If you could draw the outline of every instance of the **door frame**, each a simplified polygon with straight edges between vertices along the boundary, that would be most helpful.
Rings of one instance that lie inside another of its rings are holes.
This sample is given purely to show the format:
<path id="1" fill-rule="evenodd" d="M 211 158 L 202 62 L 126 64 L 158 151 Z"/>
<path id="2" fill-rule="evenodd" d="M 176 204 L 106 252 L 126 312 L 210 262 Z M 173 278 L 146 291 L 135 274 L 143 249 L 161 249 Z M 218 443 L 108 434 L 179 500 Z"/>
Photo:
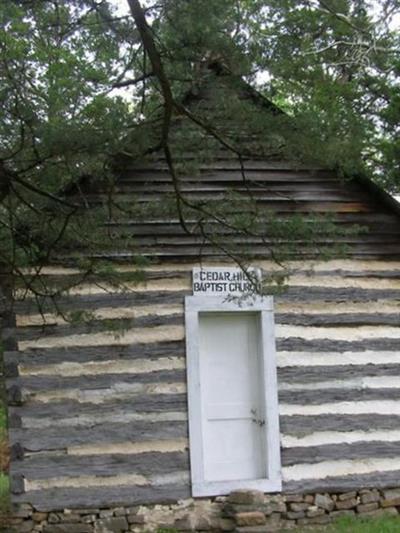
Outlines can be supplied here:
<path id="1" fill-rule="evenodd" d="M 189 440 L 192 488 L 192 495 L 196 497 L 223 495 L 238 489 L 260 490 L 264 492 L 278 492 L 282 490 L 278 399 L 274 327 L 273 298 L 257 296 L 242 300 L 237 298 L 229 299 L 225 296 L 185 296 L 185 305 L 186 352 L 187 366 L 189 434 Z M 261 395 L 265 411 L 265 432 L 264 439 L 266 450 L 266 468 L 267 474 L 265 478 L 245 481 L 205 481 L 204 476 L 203 421 L 201 395 L 202 387 L 200 375 L 199 313 L 203 312 L 207 313 L 236 312 L 251 312 L 259 315 L 260 335 Z"/>

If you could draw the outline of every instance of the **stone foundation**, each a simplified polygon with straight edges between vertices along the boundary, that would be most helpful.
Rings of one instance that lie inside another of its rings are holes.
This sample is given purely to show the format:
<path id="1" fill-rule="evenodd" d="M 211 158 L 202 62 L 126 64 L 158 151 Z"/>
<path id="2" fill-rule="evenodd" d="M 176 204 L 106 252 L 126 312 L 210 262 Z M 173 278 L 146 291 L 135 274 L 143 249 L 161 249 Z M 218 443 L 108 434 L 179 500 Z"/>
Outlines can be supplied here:
<path id="1" fill-rule="evenodd" d="M 47 533 L 113 533 L 170 531 L 233 531 L 239 533 L 263 533 L 308 526 L 324 525 L 341 516 L 363 516 L 376 517 L 386 513 L 398 516 L 400 509 L 400 489 L 382 490 L 366 489 L 364 490 L 335 494 L 306 494 L 266 495 L 257 491 L 235 491 L 227 497 L 217 497 L 213 499 L 184 500 L 172 505 L 162 505 L 123 507 L 108 509 L 67 509 L 48 513 L 39 511 L 26 504 L 22 505 L 9 517 L 4 517 L 0 526 L 0 531 L 20 533 L 36 532 Z"/>

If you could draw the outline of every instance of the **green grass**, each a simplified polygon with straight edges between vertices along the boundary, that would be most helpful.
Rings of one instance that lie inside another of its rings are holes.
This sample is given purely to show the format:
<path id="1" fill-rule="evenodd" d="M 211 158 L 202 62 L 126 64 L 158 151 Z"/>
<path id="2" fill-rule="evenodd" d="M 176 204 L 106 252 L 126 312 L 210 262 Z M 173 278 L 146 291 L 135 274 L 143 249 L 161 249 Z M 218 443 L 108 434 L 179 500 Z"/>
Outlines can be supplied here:
<path id="1" fill-rule="evenodd" d="M 9 479 L 7 475 L 2 473 L 0 473 L 0 515 L 7 512 L 9 508 L 10 503 L 9 496 Z"/>
<path id="2" fill-rule="evenodd" d="M 331 525 L 305 529 L 303 530 L 298 529 L 294 530 L 297 533 L 400 533 L 400 517 L 392 516 L 387 515 L 379 518 L 364 518 L 360 516 L 354 517 L 343 517 Z"/>

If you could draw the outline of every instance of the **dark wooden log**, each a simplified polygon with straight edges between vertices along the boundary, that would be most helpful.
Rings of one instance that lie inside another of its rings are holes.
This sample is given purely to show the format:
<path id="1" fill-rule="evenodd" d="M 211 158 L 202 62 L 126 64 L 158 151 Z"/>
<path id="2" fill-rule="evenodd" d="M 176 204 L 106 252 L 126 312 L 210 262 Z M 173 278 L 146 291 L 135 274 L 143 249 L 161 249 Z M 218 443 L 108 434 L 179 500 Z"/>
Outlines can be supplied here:
<path id="1" fill-rule="evenodd" d="M 66 311 L 79 310 L 83 309 L 87 311 L 101 307 L 116 308 L 123 308 L 141 305 L 148 305 L 150 301 L 154 304 L 183 304 L 184 296 L 192 294 L 190 289 L 183 291 L 148 291 L 137 293 L 133 292 L 122 293 L 62 296 L 57 300 L 59 305 Z M 400 300 L 400 289 L 375 289 L 343 288 L 291 286 L 281 294 L 276 296 L 276 302 L 306 302 L 318 300 L 328 302 L 340 302 L 344 301 L 359 302 L 382 300 Z M 16 312 L 20 314 L 37 312 L 35 300 L 28 300 L 23 302 L 16 302 Z M 44 309 L 53 309 L 51 301 L 43 300 Z"/>
<path id="2" fill-rule="evenodd" d="M 360 352 L 368 350 L 379 352 L 380 350 L 398 352 L 399 339 L 383 338 L 368 339 L 359 341 L 345 341 L 329 339 L 319 339 L 307 340 L 297 337 L 290 337 L 288 338 L 278 338 L 276 343 L 278 351 L 333 352 L 337 353 L 340 358 L 340 352 Z M 318 371 L 323 371 L 323 368 Z"/>
<path id="3" fill-rule="evenodd" d="M 64 362 L 74 362 L 81 363 L 93 361 L 110 361 L 144 359 L 157 359 L 161 357 L 184 357 L 185 353 L 184 340 L 180 341 L 167 341 L 152 343 L 134 343 L 126 345 L 75 347 L 43 348 L 25 350 L 22 352 L 5 352 L 4 356 L 6 364 L 43 365 Z"/>
<path id="4" fill-rule="evenodd" d="M 13 503 L 30 503 L 39 511 L 61 511 L 67 508 L 75 509 L 90 508 L 104 508 L 108 509 L 112 507 L 123 506 L 134 506 L 142 504 L 170 504 L 175 503 L 180 499 L 185 499 L 191 496 L 189 485 L 181 484 L 173 484 L 171 485 L 138 487 L 134 486 L 71 488 L 62 489 L 58 488 L 31 491 L 20 495 L 13 496 Z"/>
<path id="5" fill-rule="evenodd" d="M 3 369 L 4 377 L 7 378 L 14 378 L 18 376 L 19 374 L 18 368 L 18 364 L 16 360 L 6 360 L 3 353 Z M 7 353 L 19 353 L 17 352 L 4 352 Z"/>
<path id="6" fill-rule="evenodd" d="M 11 428 L 18 428 L 22 427 L 22 421 L 21 416 L 17 413 L 11 411 L 15 408 L 13 406 L 9 406 L 8 413 L 8 427 Z M 20 408 L 16 408 L 19 409 L 20 411 Z"/>
<path id="7" fill-rule="evenodd" d="M 126 272 L 118 272 L 118 280 L 122 283 L 131 282 L 136 280 L 135 274 L 140 275 L 140 279 L 144 281 L 158 280 L 179 279 L 191 279 L 191 271 L 162 269 L 160 264 L 160 270 L 141 270 L 139 269 Z M 82 274 L 66 274 L 48 273 L 45 272 L 39 275 L 39 279 L 46 283 L 48 287 L 65 287 L 78 285 L 82 280 Z M 84 284 L 104 282 L 104 278 L 100 275 L 94 274 L 90 275 L 86 273 Z M 156 229 L 151 224 L 149 227 L 149 234 L 154 235 L 155 232 L 162 231 L 163 227 L 167 231 L 172 229 L 168 226 L 165 226 L 165 221 L 161 227 Z M 126 225 L 122 223 L 115 223 L 117 227 Z M 128 227 L 130 227 L 129 221 L 127 223 Z M 114 224 L 108 224 L 112 227 Z"/>
<path id="8" fill-rule="evenodd" d="M 356 313 L 306 315 L 291 313 L 279 314 L 281 313 L 275 313 L 275 323 L 280 324 L 311 326 L 338 327 L 338 326 L 351 328 L 355 326 L 373 325 L 396 326 L 400 326 L 400 313 L 394 313 L 390 314 L 384 313 L 380 314 Z"/>
<path id="9" fill-rule="evenodd" d="M 24 493 L 24 479 L 23 475 L 19 474 L 12 474 L 9 476 L 10 490 L 11 494 L 14 495 L 20 495 Z"/>
<path id="10" fill-rule="evenodd" d="M 28 397 L 33 393 L 55 390 L 66 389 L 91 390 L 110 389 L 113 385 L 156 383 L 186 383 L 186 371 L 184 370 L 163 370 L 151 372 L 132 374 L 103 374 L 85 375 L 70 377 L 40 375 L 42 376 L 21 376 L 7 380 L 7 390 L 9 394 L 10 401 L 17 403 Z"/>
<path id="11" fill-rule="evenodd" d="M 310 179 L 306 181 L 291 181 L 254 179 L 246 180 L 245 184 L 241 181 L 230 179 L 228 174 L 221 180 L 217 174 L 213 179 L 190 180 L 183 178 L 181 182 L 181 193 L 196 194 L 200 197 L 204 194 L 219 193 L 226 193 L 227 189 L 234 188 L 236 192 L 245 193 L 252 192 L 258 199 L 264 195 L 274 193 L 273 200 L 276 196 L 292 198 L 291 194 L 305 194 L 317 195 L 320 200 L 322 195 L 340 194 L 347 194 L 358 199 L 359 187 L 349 184 L 345 185 L 333 180 L 317 179 Z M 116 195 L 134 195 L 145 196 L 157 195 L 164 197 L 166 193 L 173 193 L 174 189 L 171 180 L 167 181 L 158 180 L 151 182 L 140 179 L 125 179 L 117 184 L 114 189 Z"/>
<path id="12" fill-rule="evenodd" d="M 291 466 L 302 463 L 309 464 L 314 464 L 326 461 L 333 461 L 338 459 L 345 460 L 376 458 L 394 458 L 400 456 L 400 442 L 386 442 L 382 441 L 366 442 L 360 442 L 349 444 L 344 443 L 338 444 L 330 444 L 318 446 L 299 447 L 291 448 L 283 448 L 281 452 L 282 466 Z"/>
<path id="13" fill-rule="evenodd" d="M 72 400 L 67 400 L 60 402 L 49 403 L 35 402 L 34 397 L 22 407 L 16 407 L 10 406 L 9 413 L 12 418 L 15 414 L 20 417 L 38 418 L 38 423 L 40 418 L 50 423 L 53 420 L 59 420 L 67 417 L 74 418 L 79 422 L 79 416 L 95 416 L 100 414 L 105 417 L 128 414 L 145 413 L 185 412 L 187 409 L 187 398 L 186 394 L 151 394 L 149 395 L 138 395 L 131 399 L 117 400 L 111 399 L 101 405 L 101 410 L 99 410 L 99 405 L 95 403 L 83 402 Z"/>
<path id="14" fill-rule="evenodd" d="M 250 181 L 267 181 L 268 183 L 284 183 L 288 182 L 301 183 L 311 183 L 316 182 L 340 184 L 341 181 L 334 173 L 323 170 L 312 171 L 304 169 L 287 168 L 288 164 L 282 163 L 283 168 L 274 167 L 273 169 L 263 166 L 261 170 L 250 168 L 246 165 L 246 178 Z M 134 169 L 124 168 L 121 178 L 121 183 L 170 183 L 171 179 L 167 169 L 157 169 L 153 168 L 141 169 L 136 168 Z M 238 167 L 230 169 L 227 173 L 226 169 L 219 169 L 215 167 L 201 172 L 196 175 L 196 182 L 224 182 L 243 183 L 243 175 Z M 181 178 L 184 183 L 194 181 L 193 176 L 188 175 Z"/>
<path id="15" fill-rule="evenodd" d="M 179 238 L 186 234 L 179 223 L 174 221 L 166 225 L 156 225 L 157 223 L 152 224 L 150 220 L 141 223 L 127 219 L 125 222 L 122 218 L 120 221 L 107 224 L 109 232 L 119 238 L 124 235 L 134 237 L 136 243 L 136 238 L 147 237 L 152 236 L 157 238 L 165 236 Z M 358 233 L 361 237 L 362 242 L 364 236 L 387 235 L 399 236 L 400 230 L 397 221 L 382 223 L 374 223 L 367 220 L 362 221 L 364 230 Z M 333 215 L 333 218 L 338 220 L 333 220 L 337 226 L 339 235 L 341 230 L 345 230 L 355 224 L 350 220 L 342 220 L 341 217 Z M 214 234 L 219 235 L 234 235 L 233 230 L 225 228 L 215 225 L 212 229 Z M 280 218 L 283 224 L 289 214 L 281 213 Z M 266 233 L 268 230 L 268 220 L 265 220 L 264 226 Z M 324 235 L 322 226 L 320 234 Z M 146 274 L 145 279 L 151 279 Z"/>
<path id="16" fill-rule="evenodd" d="M 22 404 L 24 400 L 23 395 L 21 388 L 18 384 L 14 383 L 9 387 L 7 389 L 7 399 L 8 405 L 12 405 L 16 406 Z"/>
<path id="17" fill-rule="evenodd" d="M 346 270 L 341 268 L 337 269 L 322 271 L 314 271 L 306 267 L 307 268 L 296 268 L 296 275 L 307 275 L 312 277 L 315 281 L 315 285 L 318 286 L 319 280 L 329 276 L 339 276 L 343 278 L 356 279 L 364 278 L 387 279 L 400 279 L 400 269 L 394 270 L 367 270 L 361 269 L 358 271 Z M 165 226 L 165 221 L 158 223 L 154 223 L 148 222 L 147 225 L 138 225 L 131 221 L 124 222 L 113 222 L 111 226 L 131 228 L 135 234 L 159 235 L 163 234 L 180 236 L 183 231 L 178 221 L 174 224 L 170 223 Z M 184 279 L 191 280 L 191 270 L 163 270 L 161 265 L 159 270 L 147 270 L 142 273 L 143 279 L 148 281 L 153 280 Z M 47 285 L 53 287 L 66 286 L 77 283 L 81 279 L 81 275 L 77 274 L 69 274 L 65 275 L 49 274 L 44 273 L 39 276 Z M 389 226 L 388 232 L 396 234 L 400 234 L 400 226 L 395 218 L 394 223 Z M 119 275 L 120 282 L 132 280 L 132 272 L 120 272 Z M 101 280 L 98 276 L 86 276 L 85 283 L 92 282 L 97 282 Z M 382 231 L 383 224 L 378 222 L 377 227 Z"/>
<path id="18" fill-rule="evenodd" d="M 343 302 L 341 301 L 360 302 L 382 300 L 400 300 L 400 290 L 396 289 L 373 289 L 351 288 L 342 287 L 338 288 L 322 287 L 317 285 L 310 287 L 293 286 L 289 287 L 282 295 L 277 295 L 275 299 L 279 302 L 287 301 L 302 302 L 317 300 L 328 302 Z"/>
<path id="19" fill-rule="evenodd" d="M 400 364 L 388 364 L 380 365 L 368 364 L 366 365 L 346 365 L 330 366 L 284 367 L 278 369 L 278 377 L 280 382 L 301 383 L 315 383 L 329 381 L 333 380 L 337 381 L 349 379 L 354 379 L 364 377 L 387 376 L 395 376 L 400 375 Z M 349 395 L 342 389 L 341 389 L 346 397 Z M 355 389 L 349 389 L 349 394 Z M 382 391 L 387 390 L 389 395 L 389 389 L 382 389 Z M 372 389 L 367 389 L 372 394 Z M 340 353 L 337 358 L 340 359 Z M 377 360 L 379 355 L 377 352 Z M 296 393 L 294 393 L 293 399 Z"/>
<path id="20" fill-rule="evenodd" d="M 283 191 L 283 194 L 273 190 L 269 191 L 262 188 L 257 188 L 256 197 L 257 203 L 272 203 L 278 206 L 283 203 L 285 204 L 289 201 L 298 202 L 346 202 L 359 204 L 361 195 L 356 191 L 339 189 L 305 190 L 301 188 Z M 154 191 L 147 190 L 142 186 L 139 190 L 134 187 L 125 187 L 123 190 L 117 191 L 113 194 L 113 200 L 117 205 L 144 203 L 148 202 L 163 201 L 167 195 L 166 191 Z M 221 187 L 219 190 L 203 188 L 193 189 L 185 195 L 188 200 L 192 200 L 208 202 L 223 201 L 227 199 L 227 189 Z M 90 205 L 97 204 L 101 205 L 104 204 L 104 195 L 100 193 L 98 194 L 92 193 L 86 195 L 86 199 Z M 249 184 L 249 191 L 242 187 L 235 188 L 236 193 L 246 199 L 248 195 L 251 190 L 251 184 Z M 173 192 L 172 188 L 169 192 Z M 364 205 L 368 205 L 366 201 Z"/>
<path id="21" fill-rule="evenodd" d="M 68 427 L 68 431 L 60 431 L 60 427 L 52 428 L 14 428 L 10 434 L 10 440 L 11 444 L 19 443 L 25 451 L 62 450 L 68 447 L 86 445 L 99 445 L 107 443 L 115 443 L 138 442 L 157 440 L 170 440 L 189 437 L 187 423 L 178 421 L 168 422 L 120 423 L 99 424 L 88 427 Z"/>
<path id="22" fill-rule="evenodd" d="M 182 471 L 189 471 L 189 456 L 187 451 L 183 452 L 147 452 L 134 455 L 120 454 L 110 454 L 78 456 L 47 454 L 35 454 L 28 456 L 22 461 L 13 461 L 13 472 L 20 474 L 31 481 L 59 477 L 100 476 L 119 475 L 129 473 L 147 476 L 154 474 L 171 473 Z"/>
<path id="23" fill-rule="evenodd" d="M 316 280 L 320 277 L 333 276 L 339 276 L 343 278 L 355 279 L 357 280 L 367 278 L 395 280 L 400 279 L 400 269 L 386 270 L 370 270 L 362 268 L 361 270 L 353 270 L 339 269 L 333 270 L 325 270 L 327 271 L 320 270 L 316 272 L 310 271 L 309 272 Z M 398 226 L 396 228 L 400 233 L 400 227 Z"/>
<path id="24" fill-rule="evenodd" d="M 10 446 L 10 458 L 12 462 L 12 466 L 13 465 L 15 461 L 22 460 L 24 457 L 24 450 L 20 443 L 16 443 Z"/>
<path id="25" fill-rule="evenodd" d="M 337 415 L 330 414 L 329 416 L 325 415 L 306 416 L 300 415 L 286 416 L 280 416 L 280 430 L 282 434 L 302 437 L 316 432 L 331 431 L 340 431 L 344 432 L 355 431 L 396 430 L 400 430 L 400 416 L 388 414 L 384 415 L 373 414 Z"/>
<path id="26" fill-rule="evenodd" d="M 162 315 L 162 316 L 153 315 L 132 319 L 121 318 L 102 320 L 98 320 L 85 324 L 67 324 L 58 325 L 52 324 L 48 325 L 20 327 L 15 330 L 14 334 L 18 341 L 33 340 L 45 337 L 62 337 L 72 335 L 96 333 L 110 331 L 123 336 L 124 331 L 130 329 L 148 327 L 155 327 L 165 325 L 183 325 L 183 312 L 180 314 Z"/>
<path id="27" fill-rule="evenodd" d="M 375 472 L 370 474 L 329 477 L 321 479 L 305 479 L 298 481 L 287 481 L 283 483 L 283 491 L 290 493 L 324 492 L 333 493 L 345 492 L 367 488 L 383 489 L 388 488 L 398 487 L 400 476 L 400 470 L 388 472 Z"/>
<path id="28" fill-rule="evenodd" d="M 185 295 L 189 295 L 192 291 L 150 291 L 138 292 L 132 291 L 120 293 L 103 293 L 87 295 L 65 295 L 58 298 L 57 303 L 64 311 L 83 310 L 90 310 L 97 309 L 101 307 L 116 308 L 130 308 L 142 305 L 149 305 L 150 301 L 152 305 L 163 304 L 171 304 L 182 303 Z M 15 309 L 17 314 L 31 313 L 32 312 L 37 313 L 37 305 L 35 301 L 27 299 L 26 301 L 16 302 Z M 50 299 L 44 298 L 40 302 L 44 305 L 43 310 L 55 310 Z"/>
<path id="29" fill-rule="evenodd" d="M 360 388 L 344 389 L 345 388 L 318 389 L 316 384 L 315 390 L 279 391 L 279 402 L 287 404 L 310 405 L 318 405 L 333 402 L 342 402 L 378 400 L 384 401 L 387 400 L 396 400 L 400 399 L 400 388 L 362 389 L 360 384 Z M 400 367 L 398 372 L 400 376 Z"/>

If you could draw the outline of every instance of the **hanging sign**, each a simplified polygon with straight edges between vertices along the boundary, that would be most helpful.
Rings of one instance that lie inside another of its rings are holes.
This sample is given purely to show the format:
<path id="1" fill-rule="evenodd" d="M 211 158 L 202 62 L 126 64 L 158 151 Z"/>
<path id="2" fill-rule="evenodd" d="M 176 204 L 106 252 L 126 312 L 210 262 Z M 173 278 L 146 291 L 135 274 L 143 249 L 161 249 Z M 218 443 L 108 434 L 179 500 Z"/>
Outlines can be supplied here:
<path id="1" fill-rule="evenodd" d="M 219 295 L 241 295 L 247 293 L 254 293 L 255 289 L 255 284 L 261 280 L 261 270 L 250 267 L 245 273 L 241 268 L 231 267 L 194 267 L 192 279 L 193 295 L 210 295 L 214 296 Z"/>

